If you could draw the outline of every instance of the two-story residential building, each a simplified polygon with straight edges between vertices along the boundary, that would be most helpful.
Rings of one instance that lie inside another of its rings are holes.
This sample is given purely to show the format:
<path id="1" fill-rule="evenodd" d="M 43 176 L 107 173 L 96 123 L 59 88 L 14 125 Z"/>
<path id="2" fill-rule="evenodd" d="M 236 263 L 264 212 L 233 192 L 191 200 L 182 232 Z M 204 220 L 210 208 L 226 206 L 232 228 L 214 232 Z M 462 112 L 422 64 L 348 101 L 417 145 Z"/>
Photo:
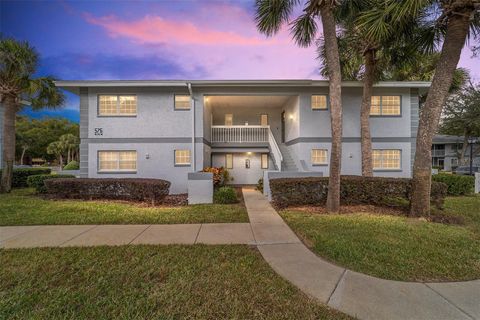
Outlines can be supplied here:
<path id="1" fill-rule="evenodd" d="M 432 148 L 432 166 L 444 171 L 454 171 L 459 165 L 468 166 L 470 161 L 470 147 L 467 145 L 464 156 L 466 162 L 462 164 L 459 163 L 459 157 L 461 153 L 464 141 L 465 140 L 463 136 L 446 135 L 437 135 L 433 137 Z M 473 166 L 477 167 L 480 166 L 480 145 L 477 143 L 472 146 L 473 152 Z"/>
<path id="2" fill-rule="evenodd" d="M 313 80 L 242 80 L 146 81 L 58 81 L 57 86 L 80 95 L 80 169 L 82 177 L 142 177 L 166 179 L 172 183 L 171 193 L 186 193 L 188 172 L 194 172 L 210 166 L 223 166 L 231 172 L 234 184 L 256 184 L 266 170 L 291 171 L 320 171 L 328 177 L 331 142 L 330 111 L 328 100 L 328 82 Z M 430 85 L 426 82 L 380 82 L 375 85 L 371 114 L 371 128 L 375 176 L 411 177 L 418 117 L 418 95 Z M 342 88 L 343 116 L 342 175 L 361 175 L 360 114 L 362 82 L 344 82 Z"/>

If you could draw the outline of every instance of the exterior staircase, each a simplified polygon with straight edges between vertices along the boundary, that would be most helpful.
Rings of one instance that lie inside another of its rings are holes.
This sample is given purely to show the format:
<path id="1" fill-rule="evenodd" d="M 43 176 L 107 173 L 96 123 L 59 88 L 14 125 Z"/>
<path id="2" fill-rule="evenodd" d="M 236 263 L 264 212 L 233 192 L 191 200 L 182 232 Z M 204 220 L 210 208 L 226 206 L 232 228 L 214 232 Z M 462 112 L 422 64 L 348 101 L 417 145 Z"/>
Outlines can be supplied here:
<path id="1" fill-rule="evenodd" d="M 283 143 L 282 143 L 278 145 L 280 150 L 283 157 L 282 166 L 281 171 L 299 171 L 299 170 L 294 160 L 291 155 L 288 147 Z"/>

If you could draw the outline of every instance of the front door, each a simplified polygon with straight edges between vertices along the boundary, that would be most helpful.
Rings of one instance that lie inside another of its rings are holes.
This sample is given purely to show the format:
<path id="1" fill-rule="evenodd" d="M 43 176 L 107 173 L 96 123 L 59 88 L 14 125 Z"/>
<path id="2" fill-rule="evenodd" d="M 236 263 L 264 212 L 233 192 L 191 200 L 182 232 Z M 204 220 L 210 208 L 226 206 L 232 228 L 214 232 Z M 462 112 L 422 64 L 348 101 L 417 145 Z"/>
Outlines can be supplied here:
<path id="1" fill-rule="evenodd" d="M 285 111 L 282 111 L 281 116 L 281 142 L 284 143 L 285 143 Z"/>

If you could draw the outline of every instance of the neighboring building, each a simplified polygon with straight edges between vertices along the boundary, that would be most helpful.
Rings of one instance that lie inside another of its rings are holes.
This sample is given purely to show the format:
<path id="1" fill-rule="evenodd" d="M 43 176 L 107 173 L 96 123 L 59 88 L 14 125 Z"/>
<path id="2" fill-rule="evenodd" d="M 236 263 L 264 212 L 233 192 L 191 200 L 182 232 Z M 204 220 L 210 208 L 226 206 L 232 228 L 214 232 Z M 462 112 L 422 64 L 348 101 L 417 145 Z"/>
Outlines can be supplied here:
<path id="1" fill-rule="evenodd" d="M 442 135 L 437 135 L 433 137 L 432 152 L 432 167 L 435 167 L 445 171 L 454 171 L 459 164 L 458 159 L 459 155 L 461 152 L 464 141 L 464 136 Z M 476 143 L 473 147 L 474 152 L 473 166 L 480 166 L 480 145 Z M 465 162 L 462 166 L 469 166 L 470 152 L 470 148 L 468 145 L 465 154 Z"/>
<path id="2" fill-rule="evenodd" d="M 256 184 L 266 170 L 297 171 L 320 171 L 328 177 L 331 144 L 330 111 L 328 100 L 328 81 L 288 80 L 201 81 L 58 81 L 57 86 L 80 95 L 80 169 L 82 177 L 145 177 L 166 179 L 172 183 L 171 193 L 186 193 L 187 173 L 211 166 L 224 166 L 232 173 L 234 184 Z M 426 82 L 380 82 L 375 85 L 371 116 L 371 131 L 373 146 L 375 176 L 410 177 L 418 122 L 418 97 L 430 84 Z M 343 136 L 342 175 L 361 175 L 360 114 L 362 82 L 344 82 L 342 87 L 343 103 Z"/>

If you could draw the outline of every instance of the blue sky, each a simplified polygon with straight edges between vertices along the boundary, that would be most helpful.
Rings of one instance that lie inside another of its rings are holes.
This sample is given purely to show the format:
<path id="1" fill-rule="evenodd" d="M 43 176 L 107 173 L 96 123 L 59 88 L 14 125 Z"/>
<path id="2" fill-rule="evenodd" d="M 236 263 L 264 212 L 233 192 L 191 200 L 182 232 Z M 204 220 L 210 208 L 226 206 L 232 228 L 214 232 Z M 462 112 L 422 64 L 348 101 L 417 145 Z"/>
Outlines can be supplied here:
<path id="1" fill-rule="evenodd" d="M 219 0 L 139 1 L 2 1 L 0 3 L 0 30 L 4 35 L 28 41 L 37 49 L 41 56 L 41 64 L 38 71 L 38 75 L 51 75 L 62 80 L 93 79 L 295 79 L 301 78 L 318 79 L 319 63 L 316 59 L 315 48 L 299 48 L 291 41 L 288 29 L 284 27 L 276 37 L 268 38 L 258 33 L 253 20 L 254 10 L 254 0 L 223 1 Z M 34 112 L 27 110 L 27 114 L 36 117 L 57 115 L 78 121 L 78 97 L 67 93 L 67 102 L 63 110 L 44 112 Z M 479 58 L 473 58 L 467 46 L 463 51 L 460 65 L 471 70 L 475 82 L 480 80 Z"/>

